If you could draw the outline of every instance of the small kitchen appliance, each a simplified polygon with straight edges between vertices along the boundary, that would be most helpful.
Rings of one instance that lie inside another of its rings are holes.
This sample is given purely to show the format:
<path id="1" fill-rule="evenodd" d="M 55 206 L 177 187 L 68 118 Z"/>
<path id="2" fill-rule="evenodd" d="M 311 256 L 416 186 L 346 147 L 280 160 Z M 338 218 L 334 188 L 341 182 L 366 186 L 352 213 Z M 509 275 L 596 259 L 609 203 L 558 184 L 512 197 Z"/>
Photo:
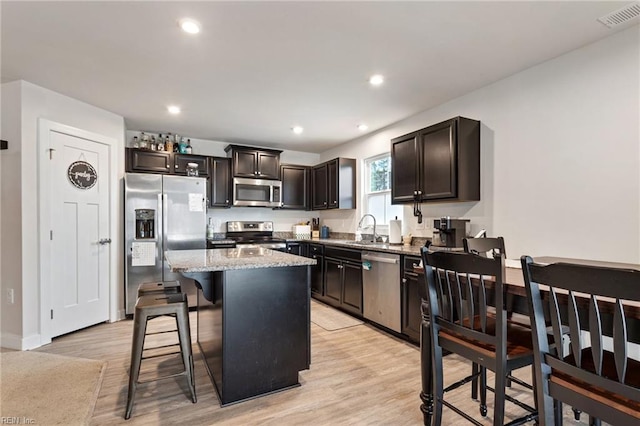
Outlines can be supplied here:
<path id="1" fill-rule="evenodd" d="M 434 228 L 432 245 L 437 247 L 458 248 L 463 248 L 463 239 L 466 238 L 469 232 L 470 220 L 466 219 L 452 219 L 449 217 L 442 217 L 442 218 L 434 220 Z"/>

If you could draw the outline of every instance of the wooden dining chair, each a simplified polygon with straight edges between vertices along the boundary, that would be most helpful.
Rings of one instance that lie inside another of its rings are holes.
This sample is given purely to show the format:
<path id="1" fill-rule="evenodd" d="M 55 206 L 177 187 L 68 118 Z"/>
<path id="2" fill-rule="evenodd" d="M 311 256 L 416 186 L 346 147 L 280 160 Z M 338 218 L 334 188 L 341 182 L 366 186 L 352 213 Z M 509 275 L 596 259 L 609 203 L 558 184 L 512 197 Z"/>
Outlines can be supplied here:
<path id="1" fill-rule="evenodd" d="M 464 252 L 472 253 L 487 257 L 489 252 L 491 252 L 492 256 L 502 254 L 506 257 L 506 253 L 504 239 L 503 237 L 497 237 L 493 238 L 467 238 L 463 239 Z"/>
<path id="2" fill-rule="evenodd" d="M 483 238 L 467 238 L 463 239 L 463 245 L 465 253 L 473 253 L 485 257 L 489 257 L 489 253 L 491 253 L 491 257 L 502 254 L 506 257 L 506 253 L 504 239 L 503 237 L 487 237 Z M 478 380 L 477 378 L 472 381 L 472 399 L 477 399 L 478 387 Z M 480 371 L 477 364 L 473 363 L 472 368 L 472 375 L 476 375 L 476 373 Z M 505 304 L 508 308 L 512 302 L 506 299 Z M 511 385 L 509 378 L 507 381 L 507 388 Z M 507 318 L 511 317 L 508 309 Z"/>
<path id="3" fill-rule="evenodd" d="M 626 305 L 626 301 L 640 301 L 640 271 L 560 263 L 544 265 L 534 263 L 531 257 L 523 256 L 521 261 L 530 310 L 534 345 L 535 371 L 537 384 L 536 397 L 540 412 L 539 425 L 562 425 L 561 409 L 554 410 L 554 401 L 558 407 L 564 402 L 590 415 L 592 425 L 599 425 L 601 420 L 613 425 L 625 425 L 640 424 L 640 361 L 629 356 L 630 344 L 627 337 L 631 327 L 637 327 L 637 321 L 628 319 L 629 310 L 639 308 Z M 569 351 L 565 351 L 561 344 L 554 351 L 549 349 L 546 330 L 545 311 L 549 312 L 550 319 L 556 338 L 560 337 L 563 321 L 569 326 Z M 605 335 L 611 335 L 613 339 L 607 339 Z"/>
<path id="4" fill-rule="evenodd" d="M 503 281 L 505 272 L 505 255 L 488 258 L 473 254 L 442 251 L 431 252 L 426 248 L 422 248 L 421 252 L 425 273 L 425 285 L 421 290 L 421 295 L 428 303 L 431 346 L 432 378 L 431 398 L 426 399 L 435 406 L 426 407 L 431 412 L 436 426 L 442 424 L 442 407 L 446 406 L 475 424 L 480 424 L 468 414 L 444 399 L 444 394 L 472 380 L 473 375 L 444 388 L 443 350 L 457 354 L 484 368 L 478 373 L 480 381 L 480 414 L 487 415 L 486 389 L 494 391 L 494 407 L 493 424 L 503 426 L 505 401 L 510 401 L 525 409 L 529 413 L 509 424 L 519 424 L 536 419 L 536 409 L 506 394 L 505 390 L 507 377 L 512 370 L 531 365 L 533 361 L 532 335 L 530 329 L 508 322 L 504 305 Z M 486 369 L 495 372 L 495 384 L 493 390 L 486 385 Z M 494 296 L 495 315 L 487 315 L 491 292 Z M 528 388 L 533 387 L 514 377 L 513 381 Z"/>

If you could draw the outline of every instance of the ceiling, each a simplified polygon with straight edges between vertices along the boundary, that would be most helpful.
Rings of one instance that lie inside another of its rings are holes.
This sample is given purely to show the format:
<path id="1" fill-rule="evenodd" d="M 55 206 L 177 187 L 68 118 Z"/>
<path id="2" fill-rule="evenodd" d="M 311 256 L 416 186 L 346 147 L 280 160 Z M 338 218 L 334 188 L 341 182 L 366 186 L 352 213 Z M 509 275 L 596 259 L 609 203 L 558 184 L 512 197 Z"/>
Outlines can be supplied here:
<path id="1" fill-rule="evenodd" d="M 363 135 L 356 126 L 364 122 L 373 131 L 626 28 L 609 29 L 595 20 L 626 5 L 630 1 L 500 2 L 312 2 L 13 2 L 1 1 L 1 68 L 2 82 L 22 79 L 124 116 L 127 129 L 177 133 L 189 137 L 318 153 Z M 202 24 L 201 34 L 191 36 L 181 31 L 176 22 L 187 16 Z M 384 75 L 387 81 L 379 87 L 371 87 L 366 79 L 376 72 Z M 182 113 L 173 117 L 165 110 L 170 103 L 182 107 Z M 304 134 L 296 135 L 290 129 L 295 125 L 304 126 Z"/>

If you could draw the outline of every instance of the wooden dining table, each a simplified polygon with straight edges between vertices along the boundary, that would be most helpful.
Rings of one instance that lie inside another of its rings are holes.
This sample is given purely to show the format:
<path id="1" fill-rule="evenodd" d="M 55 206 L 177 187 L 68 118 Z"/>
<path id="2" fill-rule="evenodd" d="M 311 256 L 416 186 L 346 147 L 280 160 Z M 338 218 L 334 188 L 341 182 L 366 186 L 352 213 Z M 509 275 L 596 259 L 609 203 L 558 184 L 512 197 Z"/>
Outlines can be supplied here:
<path id="1" fill-rule="evenodd" d="M 420 345 L 421 353 L 421 369 L 422 389 L 420 394 L 424 425 L 431 425 L 433 401 L 432 388 L 432 367 L 429 313 L 423 311 L 426 305 L 423 301 L 423 305 Z M 514 265 L 514 261 L 509 262 L 515 267 L 506 267 L 503 287 L 506 294 L 505 302 L 510 313 L 529 316 L 528 304 L 522 269 Z M 640 270 L 640 264 L 633 264 L 569 258 L 546 256 L 534 257 L 534 262 L 541 264 L 564 263 L 570 263 L 593 266 Z M 623 303 L 625 313 L 628 323 L 628 340 L 633 343 L 640 344 L 640 303 L 630 301 Z M 598 298 L 598 304 L 601 310 L 603 334 L 611 336 L 612 332 L 612 321 L 614 309 L 614 301 L 606 298 Z M 583 329 L 588 330 L 588 309 L 589 299 L 582 298 L 576 293 L 576 299 Z M 415 267 L 413 271 L 424 277 L 424 267 Z M 485 282 L 489 290 L 492 286 L 492 281 L 489 277 Z M 545 286 L 541 285 L 541 291 L 545 297 Z M 559 297 L 559 303 L 563 298 Z"/>

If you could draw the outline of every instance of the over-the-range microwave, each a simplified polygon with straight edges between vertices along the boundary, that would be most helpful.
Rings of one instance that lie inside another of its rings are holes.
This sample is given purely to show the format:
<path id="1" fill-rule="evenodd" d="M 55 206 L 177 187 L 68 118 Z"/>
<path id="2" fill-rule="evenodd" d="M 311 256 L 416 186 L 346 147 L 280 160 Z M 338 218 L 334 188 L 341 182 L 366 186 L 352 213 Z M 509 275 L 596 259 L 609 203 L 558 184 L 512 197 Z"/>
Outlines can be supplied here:
<path id="1" fill-rule="evenodd" d="M 233 178 L 233 206 L 240 206 L 263 207 L 280 207 L 282 199 L 281 190 L 282 182 L 277 180 L 242 178 Z"/>

